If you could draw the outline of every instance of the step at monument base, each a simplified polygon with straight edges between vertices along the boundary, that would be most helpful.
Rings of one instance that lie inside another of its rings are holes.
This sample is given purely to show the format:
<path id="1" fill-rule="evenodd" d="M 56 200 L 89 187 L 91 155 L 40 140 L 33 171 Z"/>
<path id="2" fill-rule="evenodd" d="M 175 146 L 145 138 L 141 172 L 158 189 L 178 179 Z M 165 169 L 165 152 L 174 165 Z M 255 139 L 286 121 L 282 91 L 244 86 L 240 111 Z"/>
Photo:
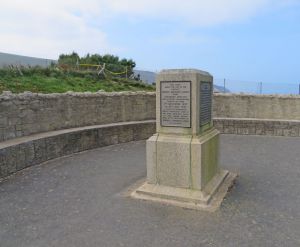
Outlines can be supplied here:
<path id="1" fill-rule="evenodd" d="M 173 187 L 155 184 L 150 184 L 146 182 L 136 189 L 131 193 L 131 197 L 138 199 L 147 200 L 165 204 L 177 206 L 185 208 L 210 211 L 214 211 L 218 209 L 227 193 L 233 184 L 237 174 L 231 173 L 225 170 L 221 170 L 210 182 L 203 191 Z"/>

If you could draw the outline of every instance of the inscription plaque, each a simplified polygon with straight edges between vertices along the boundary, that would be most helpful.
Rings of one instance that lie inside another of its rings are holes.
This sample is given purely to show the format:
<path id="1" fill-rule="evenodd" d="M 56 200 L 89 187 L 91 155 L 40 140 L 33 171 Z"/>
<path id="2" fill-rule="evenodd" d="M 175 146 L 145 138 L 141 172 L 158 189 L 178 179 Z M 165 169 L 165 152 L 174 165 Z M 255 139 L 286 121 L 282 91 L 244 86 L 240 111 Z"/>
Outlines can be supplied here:
<path id="1" fill-rule="evenodd" d="M 212 84 L 208 82 L 201 82 L 200 87 L 200 126 L 203 126 L 211 122 L 212 114 Z"/>
<path id="2" fill-rule="evenodd" d="M 160 106 L 161 122 L 161 126 L 168 127 L 178 127 L 191 128 L 191 81 L 162 81 L 160 84 Z"/>

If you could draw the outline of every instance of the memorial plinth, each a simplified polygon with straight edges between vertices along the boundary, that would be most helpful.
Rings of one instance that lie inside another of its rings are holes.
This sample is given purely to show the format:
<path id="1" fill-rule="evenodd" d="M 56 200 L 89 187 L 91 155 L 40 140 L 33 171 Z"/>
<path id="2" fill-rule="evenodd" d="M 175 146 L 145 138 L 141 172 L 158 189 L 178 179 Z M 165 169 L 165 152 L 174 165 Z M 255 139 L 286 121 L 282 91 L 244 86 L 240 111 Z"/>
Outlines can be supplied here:
<path id="1" fill-rule="evenodd" d="M 228 188 L 233 182 L 235 175 L 219 168 L 218 163 L 219 139 L 219 133 L 213 126 L 212 115 L 213 78 L 209 73 L 198 70 L 164 70 L 158 75 L 156 83 L 157 93 L 156 99 L 157 127 L 157 133 L 147 140 L 146 152 L 147 162 L 147 181 L 131 194 L 133 197 L 143 199 L 163 202 L 189 208 L 202 209 L 216 209 L 220 204 L 226 193 Z"/>

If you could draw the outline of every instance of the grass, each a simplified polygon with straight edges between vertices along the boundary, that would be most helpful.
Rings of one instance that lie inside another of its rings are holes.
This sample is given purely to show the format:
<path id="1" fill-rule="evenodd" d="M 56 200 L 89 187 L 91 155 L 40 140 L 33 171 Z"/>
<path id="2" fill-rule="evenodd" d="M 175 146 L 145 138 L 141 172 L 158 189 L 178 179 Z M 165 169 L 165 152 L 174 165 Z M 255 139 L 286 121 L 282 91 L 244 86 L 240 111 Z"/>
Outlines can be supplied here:
<path id="1" fill-rule="evenodd" d="M 95 72 L 79 71 L 62 71 L 57 69 L 47 68 L 46 69 L 35 67 L 37 68 L 26 68 L 21 70 L 22 74 L 17 70 L 7 69 L 0 69 L 0 94 L 4 91 L 10 91 L 14 93 L 20 93 L 26 91 L 44 93 L 63 93 L 68 91 L 81 92 L 96 92 L 100 90 L 103 90 L 107 92 L 120 91 L 154 91 L 155 87 L 135 80 L 123 78 L 100 78 Z"/>

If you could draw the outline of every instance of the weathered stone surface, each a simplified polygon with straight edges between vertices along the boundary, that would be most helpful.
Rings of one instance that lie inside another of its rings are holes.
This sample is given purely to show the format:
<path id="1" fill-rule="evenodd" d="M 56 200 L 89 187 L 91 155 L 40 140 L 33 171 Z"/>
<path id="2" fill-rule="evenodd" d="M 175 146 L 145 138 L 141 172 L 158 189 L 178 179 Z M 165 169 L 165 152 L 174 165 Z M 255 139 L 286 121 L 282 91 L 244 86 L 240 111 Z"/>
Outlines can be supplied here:
<path id="1" fill-rule="evenodd" d="M 203 190 L 208 183 L 214 176 L 219 170 L 218 164 L 219 140 L 219 131 L 215 130 L 210 131 L 199 137 L 193 137 L 191 144 L 191 188 L 194 189 Z"/>
<path id="2" fill-rule="evenodd" d="M 128 126 L 121 126 L 119 130 L 119 132 L 118 139 L 119 143 L 129 142 L 133 140 L 133 134 L 134 130 Z"/>
<path id="3" fill-rule="evenodd" d="M 0 96 L 0 141 L 6 140 L 38 133 L 56 130 L 110 123 L 114 122 L 137 121 L 155 119 L 156 105 L 156 93 L 137 92 L 107 93 L 103 92 L 93 93 L 76 93 L 70 92 L 63 94 L 34 94 L 29 92 L 20 94 L 5 93 Z M 234 119 L 238 118 L 257 119 L 296 120 L 300 121 L 300 96 L 256 95 L 214 94 L 213 114 L 215 118 L 230 118 Z M 298 127 L 287 127 L 288 125 L 268 127 L 254 124 L 250 129 L 249 122 L 238 127 L 233 122 L 234 120 L 228 121 L 224 124 L 214 124 L 222 133 L 269 135 L 299 136 Z"/>
<path id="4" fill-rule="evenodd" d="M 63 94 L 35 94 L 31 93 L 13 94 L 4 94 L 0 95 L 0 141 L 16 138 L 17 137 L 26 136 L 37 133 L 46 132 L 55 130 L 112 123 L 116 122 L 137 121 L 155 119 L 155 93 L 142 92 L 134 93 L 130 92 L 110 93 L 105 93 L 101 92 L 95 93 L 72 93 L 68 92 Z"/>
<path id="5" fill-rule="evenodd" d="M 226 134 L 252 135 L 280 136 L 299 137 L 300 135 L 300 121 L 294 120 L 277 120 L 255 119 L 241 119 L 219 118 L 215 118 L 214 121 L 215 126 L 221 133 Z"/>
<path id="6" fill-rule="evenodd" d="M 191 140 L 192 136 L 177 136 L 173 135 L 171 136 L 163 135 L 159 134 L 156 144 L 157 162 L 156 166 L 158 183 L 162 185 L 178 187 L 183 188 L 190 188 L 190 166 L 191 162 L 190 157 L 190 152 Z M 155 170 L 155 167 L 151 168 Z"/>
<path id="7" fill-rule="evenodd" d="M 214 117 L 221 118 L 248 118 L 265 119 L 296 120 L 300 120 L 300 95 L 257 95 L 235 94 L 225 94 L 219 93 L 214 95 L 213 113 Z"/>
<path id="8" fill-rule="evenodd" d="M 134 132 L 136 140 L 141 140 L 149 138 L 155 131 L 155 121 L 142 121 L 140 122 L 111 124 L 109 125 L 101 125 L 82 128 L 70 129 L 61 131 L 57 131 L 41 134 L 33 135 L 29 137 L 23 137 L 18 139 L 10 140 L 1 143 L 0 148 L 0 178 L 5 177 L 29 166 L 35 165 L 51 159 L 95 148 L 132 141 Z"/>
<path id="9" fill-rule="evenodd" d="M 157 134 L 156 134 L 152 136 L 146 141 L 147 145 L 146 151 L 147 175 L 147 181 L 151 184 L 156 184 L 157 182 L 157 170 L 156 172 L 157 162 L 156 158 L 157 156 L 157 148 L 156 144 L 158 136 Z"/>
<path id="10" fill-rule="evenodd" d="M 33 141 L 34 149 L 34 154 L 35 154 L 34 158 L 33 165 L 41 163 L 47 160 L 46 147 L 46 143 L 44 138 L 40 138 L 42 139 L 35 140 Z"/>

